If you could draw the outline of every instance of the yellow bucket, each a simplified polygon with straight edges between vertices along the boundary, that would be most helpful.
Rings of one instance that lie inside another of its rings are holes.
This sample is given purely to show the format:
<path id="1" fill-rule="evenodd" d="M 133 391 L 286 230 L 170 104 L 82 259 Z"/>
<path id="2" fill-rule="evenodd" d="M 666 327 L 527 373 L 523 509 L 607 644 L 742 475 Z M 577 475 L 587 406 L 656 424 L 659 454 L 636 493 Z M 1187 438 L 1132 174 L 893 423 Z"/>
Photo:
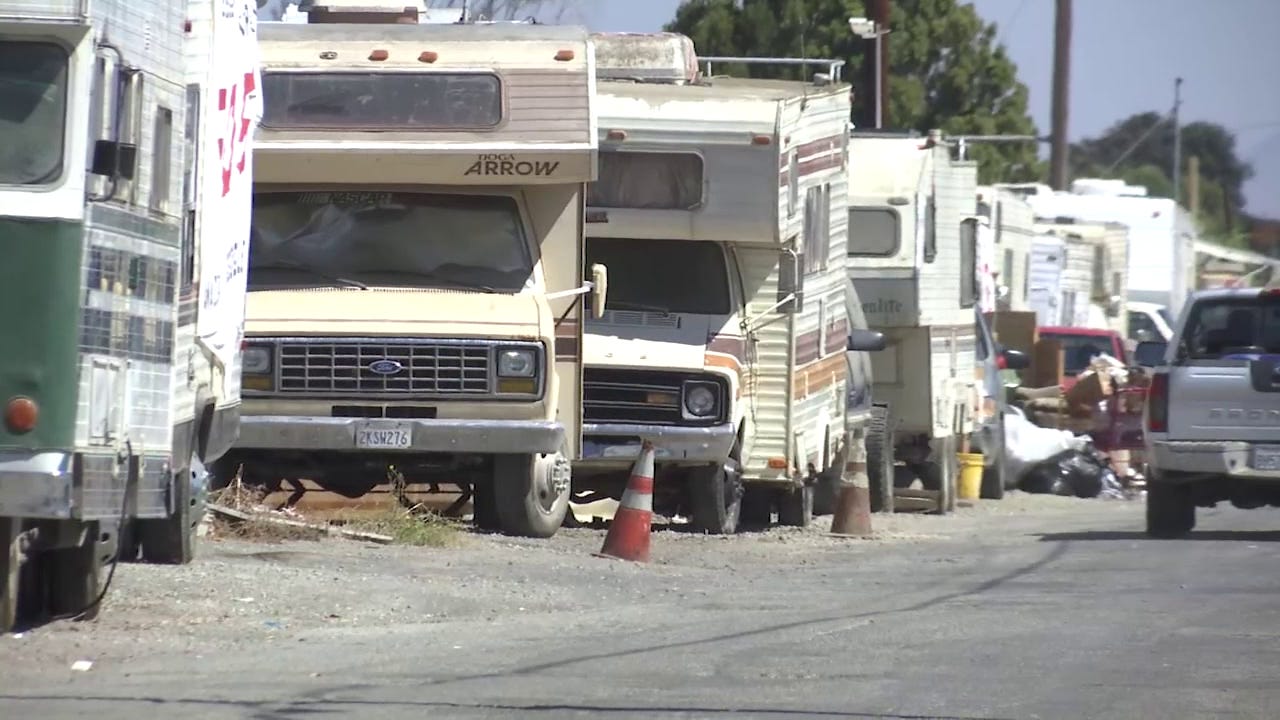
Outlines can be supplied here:
<path id="1" fill-rule="evenodd" d="M 960 465 L 960 471 L 958 480 L 957 495 L 959 499 L 975 500 L 980 498 L 982 480 L 984 468 L 984 458 L 982 454 L 968 453 L 958 453 Z"/>

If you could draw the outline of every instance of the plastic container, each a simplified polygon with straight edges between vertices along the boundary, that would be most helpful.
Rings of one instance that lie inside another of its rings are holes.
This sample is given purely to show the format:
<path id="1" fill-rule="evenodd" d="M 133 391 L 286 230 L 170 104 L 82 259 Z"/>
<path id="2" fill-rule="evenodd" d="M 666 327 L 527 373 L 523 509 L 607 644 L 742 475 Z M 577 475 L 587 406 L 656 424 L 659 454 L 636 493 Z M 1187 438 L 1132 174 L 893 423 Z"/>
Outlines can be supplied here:
<path id="1" fill-rule="evenodd" d="M 984 468 L 984 455 L 975 453 L 958 453 L 960 468 L 957 490 L 957 499 L 976 500 L 980 498 L 982 480 Z"/>

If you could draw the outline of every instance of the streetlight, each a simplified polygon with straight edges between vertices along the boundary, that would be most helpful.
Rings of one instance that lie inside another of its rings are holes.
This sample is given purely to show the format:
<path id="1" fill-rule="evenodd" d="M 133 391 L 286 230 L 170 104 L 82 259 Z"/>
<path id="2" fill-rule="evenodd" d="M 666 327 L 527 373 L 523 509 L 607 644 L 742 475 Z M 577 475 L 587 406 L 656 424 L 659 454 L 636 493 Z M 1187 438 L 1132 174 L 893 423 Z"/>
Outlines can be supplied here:
<path id="1" fill-rule="evenodd" d="M 875 66 L 875 128 L 880 130 L 882 123 L 882 80 L 881 57 L 881 37 L 889 33 L 891 29 L 881 29 L 875 21 L 860 17 L 852 17 L 847 20 L 852 33 L 863 39 L 874 39 Z"/>

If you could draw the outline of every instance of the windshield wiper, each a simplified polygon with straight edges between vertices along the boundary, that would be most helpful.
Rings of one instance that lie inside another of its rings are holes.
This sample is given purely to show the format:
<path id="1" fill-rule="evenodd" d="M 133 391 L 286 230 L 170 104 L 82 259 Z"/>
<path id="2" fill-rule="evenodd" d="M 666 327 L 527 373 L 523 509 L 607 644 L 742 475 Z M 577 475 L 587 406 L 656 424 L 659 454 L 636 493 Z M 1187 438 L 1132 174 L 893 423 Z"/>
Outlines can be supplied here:
<path id="1" fill-rule="evenodd" d="M 289 263 L 272 263 L 265 265 L 259 265 L 251 269 L 258 270 L 287 270 L 301 272 L 339 284 L 357 288 L 363 290 L 370 289 L 367 285 L 356 280 L 332 275 L 301 264 Z"/>
<path id="2" fill-rule="evenodd" d="M 665 314 L 670 314 L 670 309 L 662 306 L 624 301 L 618 301 L 611 298 L 606 301 L 606 310 L 611 309 L 658 312 Z"/>

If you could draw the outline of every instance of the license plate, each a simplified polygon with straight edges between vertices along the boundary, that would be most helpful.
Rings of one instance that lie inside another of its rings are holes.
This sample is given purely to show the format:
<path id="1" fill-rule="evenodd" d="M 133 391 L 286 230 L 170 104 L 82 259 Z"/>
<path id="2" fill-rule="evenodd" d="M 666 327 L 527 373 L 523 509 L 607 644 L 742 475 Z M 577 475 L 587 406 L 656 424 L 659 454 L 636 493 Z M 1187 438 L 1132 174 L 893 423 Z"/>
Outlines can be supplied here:
<path id="1" fill-rule="evenodd" d="M 363 449 L 408 449 L 412 447 L 412 432 L 411 425 L 404 423 L 392 423 L 388 424 L 370 424 L 356 427 L 356 447 Z"/>
<path id="2" fill-rule="evenodd" d="M 1253 456 L 1252 465 L 1254 469 L 1268 471 L 1280 471 L 1280 447 L 1270 448 L 1259 447 L 1253 450 Z"/>

